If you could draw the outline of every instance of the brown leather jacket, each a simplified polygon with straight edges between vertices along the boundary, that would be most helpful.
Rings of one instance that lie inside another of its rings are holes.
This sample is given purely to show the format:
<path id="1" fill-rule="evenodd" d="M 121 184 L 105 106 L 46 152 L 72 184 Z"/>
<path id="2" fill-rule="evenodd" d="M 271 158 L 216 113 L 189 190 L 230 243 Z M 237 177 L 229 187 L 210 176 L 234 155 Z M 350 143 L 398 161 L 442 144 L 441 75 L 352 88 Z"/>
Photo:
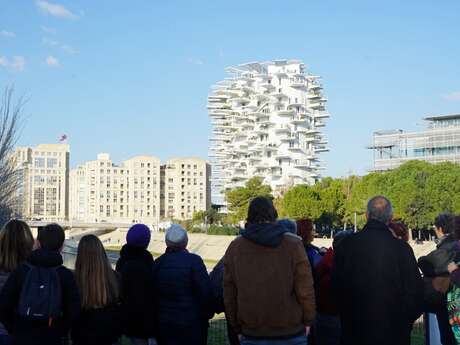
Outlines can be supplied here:
<path id="1" fill-rule="evenodd" d="M 237 332 L 250 337 L 287 337 L 298 334 L 313 322 L 315 315 L 315 298 L 311 268 L 300 237 L 292 234 L 285 233 L 278 247 L 271 247 L 260 245 L 241 236 L 237 237 L 229 246 L 225 255 L 224 268 L 224 299 L 227 318 L 231 325 Z"/>

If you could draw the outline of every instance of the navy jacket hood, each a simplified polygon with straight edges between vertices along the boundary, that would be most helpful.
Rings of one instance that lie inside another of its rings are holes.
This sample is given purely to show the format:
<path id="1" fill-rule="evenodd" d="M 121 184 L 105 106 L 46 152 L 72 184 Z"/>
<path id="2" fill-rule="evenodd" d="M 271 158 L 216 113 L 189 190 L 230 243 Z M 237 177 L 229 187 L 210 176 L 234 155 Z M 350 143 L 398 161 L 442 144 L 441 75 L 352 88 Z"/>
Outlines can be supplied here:
<path id="1" fill-rule="evenodd" d="M 275 223 L 261 223 L 259 224 L 247 224 L 245 229 L 241 231 L 241 235 L 245 238 L 257 244 L 268 247 L 272 247 L 274 248 L 280 245 L 282 238 L 283 234 L 289 232 L 285 227 L 279 224 Z"/>
<path id="2" fill-rule="evenodd" d="M 59 252 L 42 249 L 37 249 L 31 253 L 30 257 L 29 257 L 28 261 L 31 265 L 39 267 L 45 267 L 45 268 L 61 266 L 63 264 L 63 260 L 61 255 Z"/>

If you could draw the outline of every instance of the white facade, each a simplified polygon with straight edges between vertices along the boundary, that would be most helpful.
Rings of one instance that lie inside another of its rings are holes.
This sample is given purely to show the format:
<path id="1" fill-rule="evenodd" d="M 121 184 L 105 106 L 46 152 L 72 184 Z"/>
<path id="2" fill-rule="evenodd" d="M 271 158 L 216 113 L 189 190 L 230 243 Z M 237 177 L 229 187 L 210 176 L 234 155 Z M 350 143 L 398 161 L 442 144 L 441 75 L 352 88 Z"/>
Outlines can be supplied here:
<path id="1" fill-rule="evenodd" d="M 63 221 L 68 219 L 69 209 L 68 197 L 69 191 L 69 145 L 65 144 L 41 144 L 33 148 L 31 147 L 19 147 L 15 149 L 14 158 L 20 170 L 21 181 L 19 195 L 20 202 L 22 206 L 19 212 L 22 218 L 29 220 Z"/>
<path id="2" fill-rule="evenodd" d="M 176 158 L 168 161 L 164 167 L 164 189 L 162 193 L 164 196 L 164 219 L 191 219 L 194 213 L 200 211 L 205 211 L 211 207 L 210 192 L 210 166 L 205 160 L 198 158 Z"/>
<path id="3" fill-rule="evenodd" d="M 264 177 L 264 182 L 270 185 L 275 192 L 280 192 L 293 185 L 304 183 L 312 184 L 319 179 L 321 167 L 318 157 L 318 153 L 328 151 L 327 142 L 321 132 L 321 128 L 325 126 L 324 119 L 330 117 L 325 108 L 326 100 L 322 94 L 322 86 L 319 82 L 320 77 L 308 74 L 304 64 L 296 59 L 260 63 L 249 63 L 226 69 L 232 76 L 216 84 L 208 98 L 208 108 L 213 126 L 210 153 L 212 160 L 212 176 L 213 202 L 220 204 L 224 203 L 224 189 L 243 186 L 247 180 L 254 176 Z"/>
<path id="4" fill-rule="evenodd" d="M 134 157 L 124 162 L 119 166 L 113 164 L 108 154 L 98 154 L 97 160 L 87 162 L 71 171 L 71 193 L 70 198 L 71 220 L 87 222 L 140 222 L 157 226 L 160 216 L 160 160 L 152 156 L 140 156 Z"/>

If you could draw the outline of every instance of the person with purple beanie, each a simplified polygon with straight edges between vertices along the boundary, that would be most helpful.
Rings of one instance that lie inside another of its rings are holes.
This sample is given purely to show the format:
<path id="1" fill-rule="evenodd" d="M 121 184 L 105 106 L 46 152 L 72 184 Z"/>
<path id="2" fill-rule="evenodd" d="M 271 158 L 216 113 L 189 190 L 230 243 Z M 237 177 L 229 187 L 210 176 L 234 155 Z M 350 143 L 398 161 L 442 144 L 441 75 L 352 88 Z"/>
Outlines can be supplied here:
<path id="1" fill-rule="evenodd" d="M 123 318 L 123 334 L 129 338 L 133 345 L 146 345 L 154 343 L 153 339 L 156 335 L 155 319 L 154 280 L 153 274 L 154 260 L 151 254 L 147 249 L 151 239 L 151 230 L 144 224 L 134 224 L 128 231 L 126 237 L 126 244 L 121 248 L 120 257 L 116 265 L 116 271 L 120 274 L 121 280 L 121 288 L 120 295 Z"/>

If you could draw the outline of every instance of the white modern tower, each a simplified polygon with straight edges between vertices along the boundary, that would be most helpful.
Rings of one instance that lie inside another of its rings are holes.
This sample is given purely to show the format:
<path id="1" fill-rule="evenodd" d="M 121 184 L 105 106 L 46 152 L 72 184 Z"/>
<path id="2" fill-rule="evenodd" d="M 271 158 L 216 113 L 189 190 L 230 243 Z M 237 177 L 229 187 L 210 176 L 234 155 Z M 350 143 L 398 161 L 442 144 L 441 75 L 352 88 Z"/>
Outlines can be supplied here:
<path id="1" fill-rule="evenodd" d="M 319 82 L 320 77 L 309 74 L 300 60 L 278 60 L 271 62 L 255 62 L 225 69 L 231 76 L 216 84 L 208 98 L 208 108 L 213 126 L 210 153 L 212 164 L 212 190 L 214 203 L 224 204 L 224 189 L 243 186 L 247 180 L 254 176 L 260 176 L 278 193 L 293 185 L 305 183 L 312 184 L 320 177 L 320 163 L 317 154 L 328 150 L 326 141 L 320 130 L 325 125 L 324 119 L 330 117 L 325 108 L 326 99 L 322 96 L 322 86 Z"/>

